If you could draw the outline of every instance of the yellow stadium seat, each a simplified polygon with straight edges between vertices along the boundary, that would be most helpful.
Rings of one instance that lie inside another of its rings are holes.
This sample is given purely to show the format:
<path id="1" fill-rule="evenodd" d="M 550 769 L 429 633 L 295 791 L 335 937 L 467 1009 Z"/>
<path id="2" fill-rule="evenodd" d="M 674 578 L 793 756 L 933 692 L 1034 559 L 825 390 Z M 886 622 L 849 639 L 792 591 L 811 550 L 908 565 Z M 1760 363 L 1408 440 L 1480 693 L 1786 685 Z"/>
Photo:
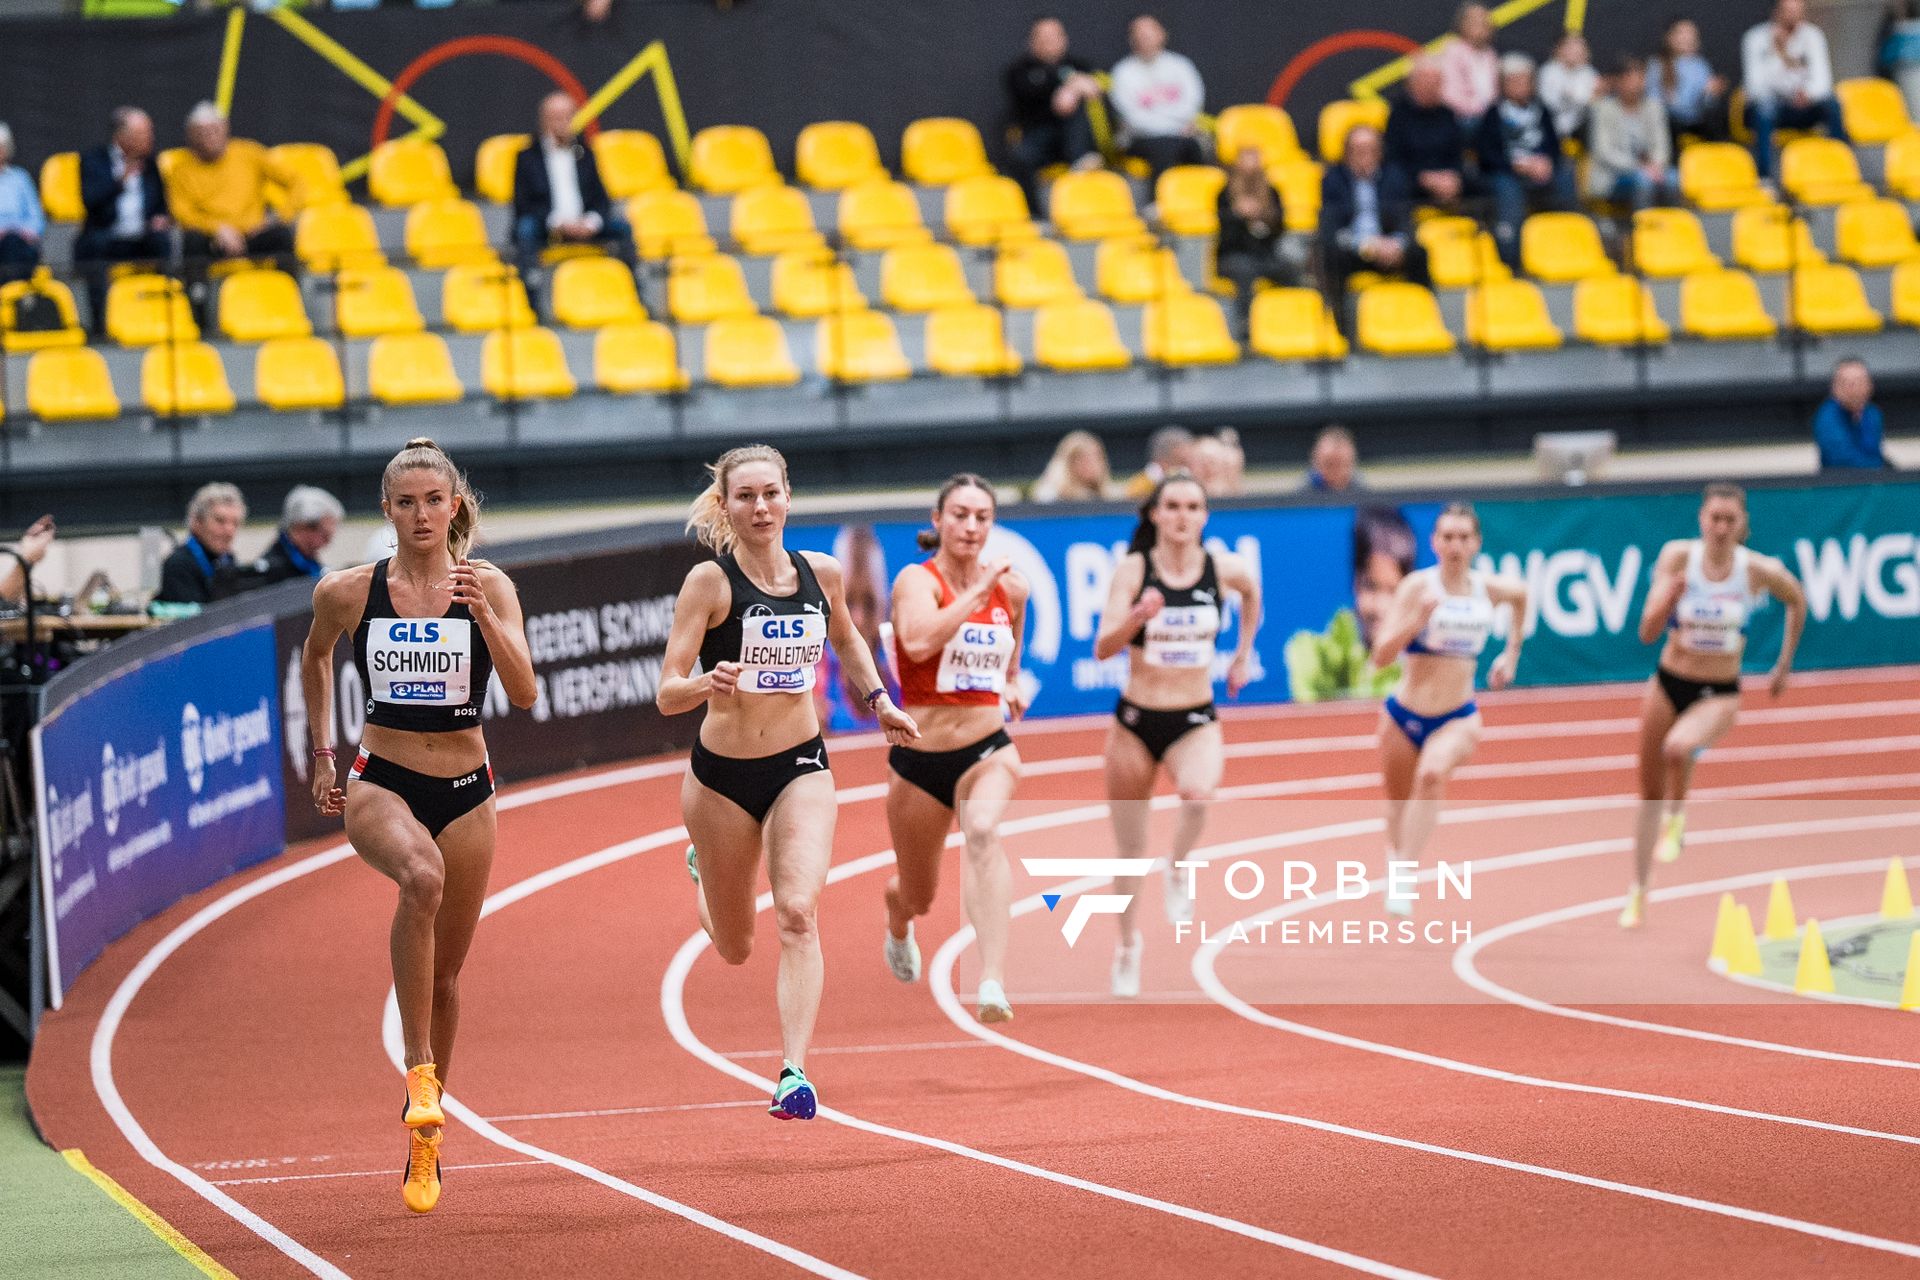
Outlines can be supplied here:
<path id="1" fill-rule="evenodd" d="M 1824 137 L 1801 137 L 1788 142 L 1782 151 L 1780 168 L 1782 184 L 1795 199 L 1804 204 L 1830 205 L 1873 196 L 1874 191 L 1862 181 L 1854 152 L 1847 143 Z"/>
<path id="2" fill-rule="evenodd" d="M 904 245 L 923 243 L 932 237 L 924 224 L 918 199 L 912 189 L 904 184 L 883 178 L 845 188 L 839 197 L 836 221 L 838 232 L 850 246 L 864 250 L 882 250 Z"/>
<path id="3" fill-rule="evenodd" d="M 1901 89 L 1891 81 L 1877 77 L 1863 77 L 1839 81 L 1833 88 L 1841 104 L 1848 136 L 1855 145 L 1886 144 L 1914 127 Z"/>
<path id="4" fill-rule="evenodd" d="M 845 382 L 897 381 L 910 377 L 912 372 L 892 319 L 883 313 L 867 311 L 829 315 L 815 328 L 816 366 L 823 376 Z"/>
<path id="5" fill-rule="evenodd" d="M 568 367 L 560 340 L 551 330 L 538 326 L 493 331 L 487 334 L 482 345 L 482 383 L 488 394 L 499 399 L 554 399 L 572 397 L 578 388 Z"/>
<path id="6" fill-rule="evenodd" d="M 1155 201 L 1161 222 L 1168 231 L 1178 235 L 1211 236 L 1218 232 L 1218 198 L 1226 180 L 1226 172 L 1217 166 L 1203 165 L 1182 165 L 1165 170 L 1155 184 Z"/>
<path id="7" fill-rule="evenodd" d="M 1242 149 L 1251 146 L 1261 153 L 1264 167 L 1270 167 L 1284 160 L 1304 157 L 1293 122 L 1283 109 L 1263 103 L 1230 106 L 1221 111 L 1216 120 L 1216 149 L 1222 164 L 1231 164 Z"/>
<path id="8" fill-rule="evenodd" d="M 1307 158 L 1295 157 L 1269 169 L 1268 176 L 1280 193 L 1284 207 L 1285 225 L 1288 231 L 1311 232 L 1317 230 L 1323 185 L 1323 166 Z"/>
<path id="9" fill-rule="evenodd" d="M 668 279 L 668 306 L 673 319 L 682 324 L 708 323 L 722 318 L 750 316 L 757 312 L 738 260 L 722 255 L 701 255 L 692 257 L 676 257 L 670 263 Z"/>
<path id="10" fill-rule="evenodd" d="M 368 173 L 368 192 L 376 202 L 387 207 L 404 207 L 431 200 L 458 196 L 444 151 L 438 144 L 423 138 L 402 137 L 380 144 L 371 154 Z"/>
<path id="11" fill-rule="evenodd" d="M 795 165 L 798 179 L 803 185 L 824 190 L 840 190 L 866 182 L 886 179 L 874 137 L 865 125 L 846 121 L 812 123 L 802 129 L 796 141 Z"/>
<path id="12" fill-rule="evenodd" d="M 1136 212 L 1131 188 L 1126 178 L 1109 170 L 1069 171 L 1054 182 L 1048 197 L 1049 211 L 1053 222 L 1067 238 L 1075 240 L 1101 240 L 1116 236 L 1137 234 L 1145 228 Z"/>
<path id="13" fill-rule="evenodd" d="M 784 328 L 772 317 L 735 315 L 716 320 L 704 330 L 706 379 L 723 386 L 738 387 L 792 385 L 800 380 L 800 372 L 793 359 Z"/>
<path id="14" fill-rule="evenodd" d="M 1792 313 L 1796 327 L 1819 334 L 1875 333 L 1884 326 L 1883 317 L 1869 305 L 1861 279 L 1852 268 L 1841 264 L 1826 264 L 1802 268 L 1794 273 L 1791 282 Z"/>
<path id="15" fill-rule="evenodd" d="M 445 342 L 439 335 L 430 333 L 386 334 L 374 340 L 368 354 L 369 389 L 374 398 L 386 404 L 405 405 L 456 402 L 464 396 L 464 389 L 455 372 Z"/>
<path id="16" fill-rule="evenodd" d="M 1593 220 L 1581 213 L 1539 213 L 1529 217 L 1523 225 L 1521 236 L 1522 265 L 1528 274 L 1540 280 L 1558 283 L 1614 274 L 1616 269 L 1607 254 Z"/>
<path id="17" fill-rule="evenodd" d="M 165 416 L 232 413 L 236 401 L 217 351 L 205 342 L 160 343 L 148 348 L 142 357 L 141 378 L 143 400 L 154 413 Z"/>
<path id="18" fill-rule="evenodd" d="M 755 127 L 734 125 L 715 125 L 700 130 L 691 141 L 690 176 L 694 186 L 713 194 L 733 194 L 756 186 L 777 185 L 781 182 L 767 138 Z"/>
<path id="19" fill-rule="evenodd" d="M 1839 257 L 1864 267 L 1883 267 L 1892 266 L 1920 255 L 1920 243 L 1916 238 L 1910 214 L 1902 204 L 1890 199 L 1849 202 L 1839 207 L 1836 218 L 1837 251 Z"/>
<path id="20" fill-rule="evenodd" d="M 319 205 L 346 203 L 349 199 L 336 156 L 330 147 L 317 143 L 283 143 L 268 149 L 270 164 L 288 179 L 284 191 L 287 207 L 296 211 Z"/>
<path id="21" fill-rule="evenodd" d="M 1681 284 L 1681 322 L 1683 331 L 1694 336 L 1710 339 L 1744 339 L 1770 337 L 1777 333 L 1777 325 L 1764 309 L 1755 281 L 1747 274 L 1732 269 L 1700 273 L 1684 278 Z"/>
<path id="22" fill-rule="evenodd" d="M 1732 227 L 1733 254 L 1736 264 L 1749 271 L 1778 272 L 1826 262 L 1825 255 L 1814 242 L 1807 222 L 1791 215 L 1788 207 L 1777 205 L 1752 205 L 1735 212 Z"/>
<path id="23" fill-rule="evenodd" d="M 1889 143 L 1884 154 L 1886 188 L 1890 194 L 1909 201 L 1920 201 L 1920 127 L 1900 136 Z"/>
<path id="24" fill-rule="evenodd" d="M 1349 355 L 1349 348 L 1319 290 L 1307 288 L 1276 288 L 1258 292 L 1252 302 L 1249 345 L 1254 352 L 1275 360 L 1340 360 Z"/>
<path id="25" fill-rule="evenodd" d="M 475 190 L 482 200 L 497 204 L 510 204 L 513 197 L 515 174 L 519 153 L 532 144 L 530 135 L 522 133 L 489 136 L 482 142 L 475 155 Z"/>
<path id="26" fill-rule="evenodd" d="M 882 258 L 880 272 L 882 300 L 890 309 L 906 312 L 924 312 L 971 305 L 975 300 L 959 256 L 951 246 L 940 244 L 903 245 L 889 250 Z"/>
<path id="27" fill-rule="evenodd" d="M 85 346 L 39 350 L 30 357 L 27 372 L 27 397 L 29 410 L 37 418 L 48 421 L 116 418 L 122 412 L 105 359 L 98 350 Z"/>
<path id="28" fill-rule="evenodd" d="M 42 164 L 39 174 L 39 194 L 47 219 L 57 222 L 81 222 L 85 214 L 79 175 L 79 157 L 77 152 L 60 152 L 49 156 Z"/>
<path id="29" fill-rule="evenodd" d="M 1576 284 L 1573 301 L 1575 336 L 1585 342 L 1601 345 L 1655 345 L 1667 343 L 1671 336 L 1670 328 L 1658 313 L 1652 294 L 1640 280 L 1629 275 L 1584 280 Z"/>
<path id="30" fill-rule="evenodd" d="M 495 262 L 459 264 L 449 269 L 442 278 L 442 320 L 448 327 L 461 332 L 483 332 L 501 328 L 531 326 L 537 323 L 518 272 L 514 267 Z"/>
<path id="31" fill-rule="evenodd" d="M 1037 309 L 1034 321 L 1035 361 L 1043 367 L 1067 371 L 1087 371 L 1124 368 L 1131 363 L 1131 355 L 1120 339 L 1114 316 L 1105 304 L 1095 300 L 1077 299 L 1049 303 Z"/>
<path id="32" fill-rule="evenodd" d="M 1329 165 L 1342 161 L 1347 136 L 1356 125 L 1365 124 L 1384 131 L 1390 106 L 1385 99 L 1372 98 L 1365 100 L 1338 100 L 1328 103 L 1322 110 L 1318 119 L 1317 134 L 1321 159 Z"/>
<path id="33" fill-rule="evenodd" d="M 689 385 L 689 376 L 679 365 L 675 332 L 667 326 L 653 321 L 611 323 L 596 334 L 594 353 L 595 381 L 605 391 L 624 394 L 682 391 Z"/>
<path id="34" fill-rule="evenodd" d="M 1661 278 L 1679 277 L 1699 271 L 1718 269 L 1722 264 L 1708 246 L 1704 230 L 1697 216 L 1689 210 L 1673 208 L 1649 208 L 1634 213 L 1632 236 L 1633 267 L 1638 274 Z"/>
<path id="35" fill-rule="evenodd" d="M 817 249 L 801 249 L 780 254 L 774 261 L 771 274 L 772 300 L 775 308 L 791 316 L 806 318 L 825 316 L 832 313 L 863 310 L 868 306 L 849 264 L 839 261 L 829 252 Z"/>
<path id="36" fill-rule="evenodd" d="M 1897 323 L 1912 327 L 1920 327 L 1920 261 L 1909 261 L 1894 270 L 1892 281 L 1892 315 Z"/>
<path id="37" fill-rule="evenodd" d="M 996 259 L 994 272 L 995 294 L 1001 304 L 1012 307 L 1031 308 L 1083 296 L 1064 246 L 1056 241 L 1038 239 L 1002 246 Z"/>
<path id="38" fill-rule="evenodd" d="M 1770 198 L 1760 185 L 1752 154 L 1745 147 L 1730 143 L 1696 143 L 1682 150 L 1679 161 L 1679 178 L 1683 197 L 1698 208 L 1709 211 L 1726 211 L 1757 203 L 1769 203 Z"/>
<path id="39" fill-rule="evenodd" d="M 336 279 L 336 326 L 343 335 L 350 338 L 376 337 L 385 334 L 417 332 L 425 327 L 409 277 L 399 269 L 382 266 L 370 268 L 350 268 L 341 272 Z"/>
<path id="40" fill-rule="evenodd" d="M 676 185 L 660 142 L 653 134 L 640 130 L 601 130 L 591 144 L 602 183 L 611 200 L 625 200 L 647 191 L 674 189 Z"/>
<path id="41" fill-rule="evenodd" d="M 994 175 L 976 175 L 957 180 L 947 188 L 944 201 L 944 221 L 948 231 L 960 244 L 987 245 L 1032 238 L 1036 235 L 1022 189 L 1011 179 Z"/>
<path id="42" fill-rule="evenodd" d="M 688 192 L 674 189 L 645 192 L 632 198 L 627 205 L 628 217 L 634 233 L 638 251 L 643 258 L 654 261 L 680 256 L 712 252 L 715 244 L 708 230 L 702 205 L 698 197 Z"/>
<path id="43" fill-rule="evenodd" d="M 1230 336 L 1225 315 L 1218 300 L 1205 295 L 1189 293 L 1172 295 L 1146 304 L 1142 318 L 1143 349 L 1148 360 L 1163 364 L 1179 366 L 1233 363 L 1240 358 L 1240 349 Z"/>
<path id="44" fill-rule="evenodd" d="M 238 271 L 221 280 L 218 301 L 219 328 L 231 339 L 242 342 L 262 342 L 270 339 L 309 336 L 312 332 L 312 324 L 306 312 L 297 282 L 282 270 L 255 270 Z"/>
<path id="45" fill-rule="evenodd" d="M 166 342 L 190 342 L 200 337 L 185 291 L 180 282 L 158 274 L 140 273 L 123 276 L 110 285 L 106 304 L 105 325 L 108 336 L 122 346 L 146 346 Z"/>
<path id="46" fill-rule="evenodd" d="M 1428 255 L 1429 272 L 1434 286 L 1441 288 L 1470 288 L 1484 283 L 1511 279 L 1513 273 L 1500 258 L 1497 244 L 1489 233 L 1480 230 L 1469 218 L 1436 218 L 1422 225 L 1417 234 Z M 1439 230 L 1428 231 L 1434 223 L 1442 224 Z"/>
<path id="47" fill-rule="evenodd" d="M 1540 350 L 1557 348 L 1563 344 L 1563 333 L 1550 319 L 1545 299 L 1537 285 L 1527 280 L 1507 280 L 1487 283 L 1470 291 L 1465 302 L 1467 338 L 1470 343 L 1492 351 Z"/>
<path id="48" fill-rule="evenodd" d="M 810 201 L 800 189 L 783 186 L 760 186 L 744 190 L 734 196 L 731 203 L 730 236 L 748 254 L 775 254 L 794 249 L 821 249 L 825 243 L 815 224 Z"/>
<path id="49" fill-rule="evenodd" d="M 619 260 L 603 256 L 570 258 L 558 264 L 552 274 L 552 309 L 556 322 L 575 329 L 596 329 L 609 324 L 644 320 L 645 316 L 631 269 Z"/>
<path id="50" fill-rule="evenodd" d="M 939 310 L 928 314 L 925 338 L 928 364 L 935 372 L 950 376 L 996 377 L 1015 375 L 1021 371 L 1021 357 L 1005 342 L 1002 312 L 990 306 L 976 304 Z"/>
<path id="51" fill-rule="evenodd" d="M 322 339 L 309 337 L 271 339 L 259 348 L 255 362 L 255 396 L 258 401 L 277 411 L 335 408 L 344 403 L 344 382 L 337 355 L 332 345 Z"/>
<path id="52" fill-rule="evenodd" d="M 461 263 L 493 261 L 497 256 L 489 240 L 478 206 L 464 199 L 450 198 L 426 201 L 413 205 L 407 213 L 404 236 L 407 253 L 420 266 L 440 270 Z"/>
<path id="53" fill-rule="evenodd" d="M 1359 295 L 1357 333 L 1359 345 L 1364 349 L 1386 355 L 1421 355 L 1446 353 L 1455 350 L 1455 341 L 1443 323 L 1436 300 L 1430 291 L 1416 284 L 1401 282 L 1387 282 L 1366 289 Z"/>
<path id="54" fill-rule="evenodd" d="M 8 353 L 21 353 L 56 347 L 84 345 L 87 339 L 84 331 L 79 326 L 72 290 L 66 283 L 52 278 L 49 270 L 43 267 L 35 271 L 30 280 L 14 280 L 0 286 L 0 326 L 6 326 L 0 334 L 0 349 Z M 52 299 L 62 323 L 58 329 L 25 331 L 12 328 L 17 300 L 29 291 L 44 294 Z"/>
<path id="55" fill-rule="evenodd" d="M 325 273 L 352 267 L 376 266 L 386 262 L 371 215 L 364 207 L 348 203 L 309 207 L 299 214 L 295 227 L 295 251 L 308 270 Z"/>
<path id="56" fill-rule="evenodd" d="M 992 175 L 993 171 L 977 128 L 970 120 L 948 117 L 918 119 L 907 126 L 902 138 L 902 166 L 906 177 L 914 183 L 931 186 L 946 186 L 966 178 Z"/>
<path id="57" fill-rule="evenodd" d="M 1122 303 L 1141 303 L 1193 291 L 1182 273 L 1177 256 L 1172 249 L 1162 247 L 1150 237 L 1107 240 L 1099 246 L 1096 259 L 1096 275 L 1099 291 L 1110 300 Z"/>

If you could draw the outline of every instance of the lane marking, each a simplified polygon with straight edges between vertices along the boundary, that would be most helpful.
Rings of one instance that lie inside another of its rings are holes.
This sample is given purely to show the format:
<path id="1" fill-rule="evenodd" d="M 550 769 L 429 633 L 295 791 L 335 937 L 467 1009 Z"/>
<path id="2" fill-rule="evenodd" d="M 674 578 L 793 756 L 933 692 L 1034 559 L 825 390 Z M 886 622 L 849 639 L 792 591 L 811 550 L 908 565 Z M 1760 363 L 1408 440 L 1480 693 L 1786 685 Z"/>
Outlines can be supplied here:
<path id="1" fill-rule="evenodd" d="M 68 1148 L 60 1152 L 67 1164 L 90 1181 L 184 1259 L 213 1280 L 236 1280 L 234 1274 L 103 1171 L 94 1166 L 79 1148 Z"/>
<path id="2" fill-rule="evenodd" d="M 741 1108 L 760 1105 L 754 1102 L 736 1101 L 717 1101 L 713 1102 L 606 1108 L 583 1110 L 558 1111 L 491 1116 L 485 1118 L 492 1123 L 501 1123 L 582 1118 L 598 1118 L 618 1116 Z"/>
<path id="3" fill-rule="evenodd" d="M 269 1176 L 251 1178 L 215 1180 L 214 1186 L 226 1186 L 274 1184 L 290 1182 L 375 1176 L 391 1178 L 396 1171 L 392 1169 Z M 542 1162 L 530 1159 L 525 1160 L 502 1161 L 442 1166 L 445 1171 L 462 1171 L 534 1165 Z"/>

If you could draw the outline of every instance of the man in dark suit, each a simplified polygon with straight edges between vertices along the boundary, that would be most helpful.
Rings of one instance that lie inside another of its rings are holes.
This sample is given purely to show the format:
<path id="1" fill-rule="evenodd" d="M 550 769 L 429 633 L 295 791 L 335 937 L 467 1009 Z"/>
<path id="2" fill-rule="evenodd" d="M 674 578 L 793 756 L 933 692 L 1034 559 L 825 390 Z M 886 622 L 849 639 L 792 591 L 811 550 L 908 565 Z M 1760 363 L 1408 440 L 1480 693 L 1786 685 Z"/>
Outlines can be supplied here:
<path id="1" fill-rule="evenodd" d="M 531 145 L 521 151 L 516 161 L 513 200 L 513 237 L 523 272 L 538 264 L 541 252 L 551 244 L 599 242 L 625 261 L 633 258 L 631 229 L 614 209 L 599 176 L 593 151 L 576 137 L 571 121 L 576 106 L 567 94 L 556 92 L 543 100 L 539 113 L 540 130 Z"/>
<path id="2" fill-rule="evenodd" d="M 154 604 L 203 605 L 246 589 L 239 580 L 240 571 L 232 552 L 235 536 L 246 519 L 246 505 L 238 489 L 230 483 L 217 482 L 204 485 L 192 497 L 188 510 L 189 536 L 162 562 L 160 586 L 153 599 Z"/>
<path id="3" fill-rule="evenodd" d="M 1343 316 L 1347 279 L 1358 270 L 1397 275 L 1424 285 L 1429 283 L 1426 252 L 1413 233 L 1412 186 L 1404 171 L 1384 166 L 1381 132 L 1362 124 L 1348 134 L 1342 163 L 1325 169 L 1319 227 L 1319 243 L 1324 287 L 1336 316 Z"/>
<path id="4" fill-rule="evenodd" d="M 110 263 L 166 259 L 170 256 L 172 220 L 154 154 L 154 128 L 150 117 L 138 108 L 122 106 L 112 112 L 110 142 L 83 152 L 79 162 L 84 221 L 73 252 L 85 275 L 89 292 L 92 334 L 103 335 L 108 271 Z"/>

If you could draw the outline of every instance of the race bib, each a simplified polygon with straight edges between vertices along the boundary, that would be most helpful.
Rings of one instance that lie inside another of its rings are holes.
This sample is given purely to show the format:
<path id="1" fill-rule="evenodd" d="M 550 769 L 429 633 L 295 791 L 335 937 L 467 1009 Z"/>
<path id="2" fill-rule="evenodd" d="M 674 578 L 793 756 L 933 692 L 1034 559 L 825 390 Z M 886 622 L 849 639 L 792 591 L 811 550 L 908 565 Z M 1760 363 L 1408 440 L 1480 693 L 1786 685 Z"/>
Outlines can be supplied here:
<path id="1" fill-rule="evenodd" d="M 828 626 L 825 617 L 817 613 L 754 616 L 741 619 L 742 637 L 739 661 L 743 669 L 736 689 L 748 693 L 805 693 L 815 688 L 816 668 L 823 657 Z"/>
<path id="2" fill-rule="evenodd" d="M 471 694 L 472 621 L 464 618 L 405 619 L 376 619 L 368 628 L 367 661 L 371 700 L 394 705 L 459 706 L 469 702 Z"/>
<path id="3" fill-rule="evenodd" d="M 1008 670 L 1015 647 L 1015 639 L 1010 626 L 968 621 L 963 623 L 944 648 L 936 680 L 936 691 L 942 693 L 986 692 L 997 694 L 1004 692 Z"/>
<path id="4" fill-rule="evenodd" d="M 1476 601 L 1467 600 L 1456 606 L 1452 601 L 1458 597 L 1449 597 L 1429 620 L 1422 634 L 1422 643 L 1430 653 L 1444 656 L 1477 657 L 1484 649 L 1491 622 L 1491 612 L 1479 608 Z"/>
<path id="5" fill-rule="evenodd" d="M 1742 652 L 1745 643 L 1743 631 L 1747 614 L 1745 602 L 1734 598 L 1696 598 L 1682 601 L 1677 611 L 1678 633 L 1682 646 L 1695 652 L 1714 654 L 1728 654 Z"/>
<path id="6" fill-rule="evenodd" d="M 1143 643 L 1145 660 L 1149 665 L 1177 668 L 1205 668 L 1211 665 L 1221 621 L 1220 609 L 1212 603 L 1164 608 L 1145 625 Z"/>

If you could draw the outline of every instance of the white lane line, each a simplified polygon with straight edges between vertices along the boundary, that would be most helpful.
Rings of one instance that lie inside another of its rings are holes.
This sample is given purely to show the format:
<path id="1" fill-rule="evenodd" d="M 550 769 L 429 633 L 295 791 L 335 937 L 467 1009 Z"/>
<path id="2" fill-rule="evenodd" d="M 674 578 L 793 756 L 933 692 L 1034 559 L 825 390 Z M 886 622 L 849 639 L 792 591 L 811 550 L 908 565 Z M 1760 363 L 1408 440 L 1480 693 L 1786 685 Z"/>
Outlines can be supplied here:
<path id="1" fill-rule="evenodd" d="M 373 1176 L 392 1178 L 397 1170 L 391 1169 L 286 1175 L 249 1178 L 216 1180 L 214 1186 L 258 1185 Z M 444 1171 L 451 1172 L 535 1165 L 542 1162 L 530 1159 L 443 1166 Z"/>
<path id="2" fill-rule="evenodd" d="M 608 1108 L 501 1115 L 485 1117 L 490 1123 L 502 1123 L 584 1118 L 599 1118 L 634 1115 L 685 1112 L 740 1108 L 760 1105 L 754 1102 L 732 1101 Z"/>
<path id="3" fill-rule="evenodd" d="M 935 1042 L 844 1046 L 809 1046 L 809 1057 L 825 1055 L 891 1053 L 929 1050 L 974 1049 L 982 1047 L 975 1040 Z M 778 1059 L 782 1056 L 778 1047 L 769 1049 L 724 1051 L 720 1055 L 733 1060 Z"/>
<path id="4" fill-rule="evenodd" d="M 943 1012 L 960 1029 L 1022 1056 L 1149 1097 L 1214 1112 L 1269 1121 L 1388 1146 L 1498 1168 L 1666 1204 L 1892 1254 L 1920 1259 L 1920 1245 L 1702 1198 L 1357 1128 L 1311 1117 L 1237 1105 L 1174 1091 L 1022 1042 L 975 1021 L 960 1004 L 953 990 L 953 970 L 959 954 L 973 939 L 971 927 L 964 926 L 936 951 L 928 981 Z M 1774 824 L 1749 830 L 1771 833 L 1775 828 L 1793 825 L 1812 830 L 1853 830 L 1870 825 L 1855 821 L 1837 820 L 1828 823 Z M 1036 911 L 1044 904 L 1036 894 L 1013 905 L 1015 917 Z M 1061 887 L 1069 893 L 1098 883 L 1090 880 Z M 1920 823 L 1920 815 L 1894 815 L 1905 825 Z"/>

